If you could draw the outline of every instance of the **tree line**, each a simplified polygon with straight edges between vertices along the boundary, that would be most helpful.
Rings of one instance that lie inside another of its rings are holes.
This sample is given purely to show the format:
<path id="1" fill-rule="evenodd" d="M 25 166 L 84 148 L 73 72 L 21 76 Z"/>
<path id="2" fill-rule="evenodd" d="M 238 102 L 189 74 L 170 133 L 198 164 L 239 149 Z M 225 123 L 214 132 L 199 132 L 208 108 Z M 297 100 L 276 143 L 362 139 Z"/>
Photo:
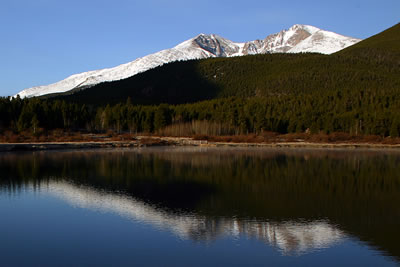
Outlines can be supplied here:
<path id="1" fill-rule="evenodd" d="M 227 135 L 258 133 L 269 131 L 280 133 L 293 133 L 298 132 L 323 133 L 344 132 L 357 135 L 374 135 L 398 137 L 400 133 L 400 95 L 394 90 L 351 89 L 342 90 L 313 91 L 294 94 L 280 94 L 267 97 L 232 97 L 220 98 L 192 103 L 176 105 L 167 104 L 153 105 L 143 105 L 133 104 L 129 97 L 125 102 L 113 105 L 97 106 L 67 102 L 62 100 L 57 100 L 33 98 L 28 99 L 12 98 L 0 98 L 0 131 L 11 130 L 15 132 L 30 131 L 35 134 L 38 129 L 44 130 L 61 129 L 68 131 L 102 132 L 110 130 L 120 133 L 124 132 L 137 133 L 163 133 L 169 135 L 192 135 L 196 134 Z"/>

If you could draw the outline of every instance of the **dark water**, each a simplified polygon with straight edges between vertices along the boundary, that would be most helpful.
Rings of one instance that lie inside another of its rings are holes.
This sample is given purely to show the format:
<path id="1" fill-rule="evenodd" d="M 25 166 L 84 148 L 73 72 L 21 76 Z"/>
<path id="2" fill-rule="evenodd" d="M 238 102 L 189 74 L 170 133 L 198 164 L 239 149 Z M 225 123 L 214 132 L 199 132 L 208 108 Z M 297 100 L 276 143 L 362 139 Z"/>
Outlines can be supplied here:
<path id="1" fill-rule="evenodd" d="M 0 153 L 0 266 L 141 266 L 228 266 L 232 265 L 309 266 L 400 266 L 400 152 L 325 150 L 305 150 L 165 148 L 161 149 L 45 152 L 33 153 Z"/>

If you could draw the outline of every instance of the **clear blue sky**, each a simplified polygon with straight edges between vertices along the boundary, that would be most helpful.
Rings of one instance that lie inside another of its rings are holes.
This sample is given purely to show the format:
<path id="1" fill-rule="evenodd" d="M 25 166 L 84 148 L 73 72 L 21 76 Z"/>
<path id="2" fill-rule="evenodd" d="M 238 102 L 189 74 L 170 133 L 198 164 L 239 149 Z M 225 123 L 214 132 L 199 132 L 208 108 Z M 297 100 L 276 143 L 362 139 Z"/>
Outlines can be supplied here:
<path id="1" fill-rule="evenodd" d="M 284 1 L 254 0 L 250 1 L 186 0 L 147 0 L 143 1 L 115 0 L 104 1 L 100 0 L 0 0 L 0 96 L 12 95 L 25 88 L 52 83 L 63 79 L 72 74 L 86 71 L 115 66 L 175 45 L 200 33 L 215 33 L 234 41 L 246 41 L 263 38 L 270 34 L 288 28 L 294 24 L 307 24 L 353 37 L 366 38 L 400 22 L 400 0 L 358 0 L 312 1 L 308 0 L 296 1 L 288 0 Z"/>

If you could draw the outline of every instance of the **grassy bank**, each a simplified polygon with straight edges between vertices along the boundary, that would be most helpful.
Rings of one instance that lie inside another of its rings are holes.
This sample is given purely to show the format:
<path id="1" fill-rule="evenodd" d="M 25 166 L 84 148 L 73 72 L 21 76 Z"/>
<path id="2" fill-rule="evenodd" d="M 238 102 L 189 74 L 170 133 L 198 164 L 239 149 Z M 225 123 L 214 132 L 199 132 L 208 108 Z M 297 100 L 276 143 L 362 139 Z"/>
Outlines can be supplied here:
<path id="1" fill-rule="evenodd" d="M 113 132 L 109 132 L 100 134 L 73 132 L 58 132 L 39 135 L 34 135 L 27 133 L 21 135 L 9 134 L 0 136 L 0 151 L 21 151 L 63 149 L 81 149 L 104 148 L 120 148 L 154 146 L 226 146 L 249 147 L 283 147 L 304 148 L 308 147 L 313 148 L 400 148 L 400 138 L 396 138 L 376 136 L 372 135 L 368 136 L 352 135 L 346 133 L 318 134 L 301 133 L 295 134 L 281 134 L 270 132 L 265 132 L 259 135 L 252 134 L 244 135 L 218 136 L 204 135 L 182 136 L 172 136 L 144 134 L 134 134 L 126 133 L 120 134 Z"/>

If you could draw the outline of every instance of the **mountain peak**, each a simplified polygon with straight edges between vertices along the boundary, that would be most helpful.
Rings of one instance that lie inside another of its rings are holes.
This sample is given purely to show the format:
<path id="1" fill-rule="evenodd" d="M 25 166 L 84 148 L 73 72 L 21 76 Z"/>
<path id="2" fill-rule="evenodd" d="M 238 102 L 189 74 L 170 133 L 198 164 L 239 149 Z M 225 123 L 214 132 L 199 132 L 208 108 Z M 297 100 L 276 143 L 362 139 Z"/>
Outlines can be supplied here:
<path id="1" fill-rule="evenodd" d="M 201 34 L 194 38 L 193 40 L 193 44 L 217 57 L 223 57 L 230 56 L 238 52 L 239 48 L 235 43 L 231 41 L 221 37 L 215 34 L 205 35 L 206 34 Z"/>
<path id="2" fill-rule="evenodd" d="M 193 38 L 192 39 L 194 40 L 200 38 L 212 38 L 210 37 L 214 34 L 209 34 L 201 33 L 199 34 Z"/>
<path id="3" fill-rule="evenodd" d="M 140 58 L 128 63 L 109 69 L 97 70 L 73 75 L 59 82 L 45 86 L 32 87 L 24 90 L 19 93 L 20 97 L 30 97 L 56 93 L 60 93 L 69 91 L 73 89 L 79 89 L 89 87 L 104 82 L 114 81 L 128 78 L 137 74 L 170 62 L 176 61 L 198 59 L 214 57 L 230 57 L 254 54 L 280 53 L 315 52 L 327 54 L 333 53 L 360 41 L 360 40 L 325 31 L 310 25 L 295 24 L 288 29 L 268 36 L 262 40 L 257 40 L 244 43 L 237 43 L 214 34 L 206 34 L 202 33 L 191 39 L 185 41 L 170 49 L 163 50 L 153 54 Z"/>
<path id="4" fill-rule="evenodd" d="M 290 30 L 296 31 L 294 30 L 304 30 L 311 34 L 313 34 L 321 30 L 321 29 L 318 28 L 310 25 L 300 24 L 296 24 L 294 25 L 287 30 L 291 31 Z"/>

